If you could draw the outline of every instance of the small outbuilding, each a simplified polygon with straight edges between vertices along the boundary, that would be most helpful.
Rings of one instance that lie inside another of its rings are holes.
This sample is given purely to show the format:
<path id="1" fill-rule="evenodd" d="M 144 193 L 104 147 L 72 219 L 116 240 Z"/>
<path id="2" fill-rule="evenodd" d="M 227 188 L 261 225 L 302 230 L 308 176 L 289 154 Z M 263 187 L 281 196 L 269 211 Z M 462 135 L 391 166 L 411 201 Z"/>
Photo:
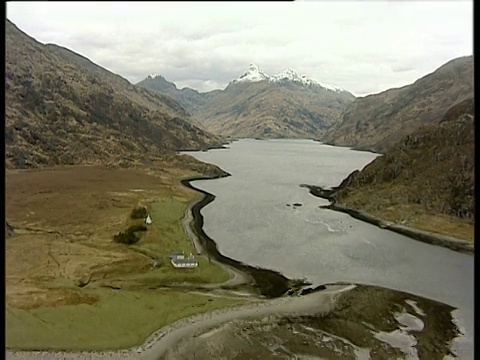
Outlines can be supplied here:
<path id="1" fill-rule="evenodd" d="M 152 220 L 149 214 L 145 220 L 145 222 L 148 226 L 149 225 L 152 223 Z"/>

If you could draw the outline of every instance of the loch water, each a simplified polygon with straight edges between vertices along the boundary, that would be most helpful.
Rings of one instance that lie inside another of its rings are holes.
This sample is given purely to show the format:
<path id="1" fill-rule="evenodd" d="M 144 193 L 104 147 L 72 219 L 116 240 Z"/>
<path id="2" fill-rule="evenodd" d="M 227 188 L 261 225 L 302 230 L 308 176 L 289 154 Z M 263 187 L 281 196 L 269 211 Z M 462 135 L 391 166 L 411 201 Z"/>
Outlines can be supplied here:
<path id="1" fill-rule="evenodd" d="M 474 277 L 474 256 L 417 241 L 404 236 L 355 219 L 346 214 L 321 208 L 327 201 L 313 196 L 301 184 L 317 185 L 328 187 L 337 186 L 348 174 L 357 169 L 361 169 L 380 155 L 327 145 L 311 140 L 265 140 L 243 139 L 230 143 L 227 149 L 217 149 L 200 152 L 185 152 L 200 160 L 217 165 L 232 176 L 220 179 L 195 181 L 191 184 L 216 196 L 214 201 L 201 210 L 204 220 L 204 231 L 215 241 L 220 253 L 247 264 L 279 271 L 289 278 L 303 278 L 315 285 L 339 282 L 349 282 L 380 286 L 429 298 L 455 307 L 454 315 L 459 328 L 465 334 L 457 339 L 454 348 L 461 359 L 473 359 Z"/>

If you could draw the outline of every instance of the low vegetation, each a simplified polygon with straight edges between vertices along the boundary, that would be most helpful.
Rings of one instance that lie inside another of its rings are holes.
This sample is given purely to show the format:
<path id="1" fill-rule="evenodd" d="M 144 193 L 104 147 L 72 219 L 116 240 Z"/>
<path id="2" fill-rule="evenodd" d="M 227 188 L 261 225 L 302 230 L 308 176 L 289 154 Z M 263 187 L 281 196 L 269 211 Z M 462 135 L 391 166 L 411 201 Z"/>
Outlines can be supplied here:
<path id="1" fill-rule="evenodd" d="M 131 225 L 126 231 L 118 233 L 117 235 L 114 235 L 114 242 L 119 243 L 130 245 L 135 243 L 139 241 L 140 239 L 140 235 L 139 237 L 138 232 L 143 232 L 147 231 L 147 227 L 144 225 Z"/>
<path id="2" fill-rule="evenodd" d="M 244 301 L 239 299 L 207 296 L 174 290 L 176 284 L 220 283 L 229 279 L 228 273 L 203 257 L 198 257 L 199 268 L 175 270 L 168 262 L 168 254 L 173 250 L 193 251 L 190 241 L 182 227 L 181 220 L 188 204 L 198 199 L 199 194 L 181 185 L 178 179 L 198 174 L 215 174 L 219 169 L 185 156 L 166 157 L 151 167 L 124 168 L 99 166 L 72 166 L 32 170 L 6 170 L 6 211 L 8 222 L 16 231 L 5 242 L 6 298 L 6 347 L 11 348 L 36 349 L 99 349 L 128 347 L 141 343 L 149 334 L 172 321 L 192 314 L 238 303 Z M 140 234 L 143 240 L 128 246 L 112 241 L 112 236 L 121 229 L 129 229 Z M 146 232 L 141 232 L 143 220 L 130 219 L 132 208 L 144 203 L 153 221 Z M 160 290 L 167 285 L 171 290 Z"/>
<path id="3" fill-rule="evenodd" d="M 148 213 L 146 208 L 142 206 L 141 207 L 137 207 L 133 209 L 130 215 L 130 218 L 133 219 L 143 219 L 147 217 Z"/>
<path id="4" fill-rule="evenodd" d="M 473 98 L 464 101 L 451 108 L 437 124 L 426 126 L 407 136 L 395 147 L 373 161 L 361 171 L 355 171 L 344 180 L 334 196 L 340 204 L 365 211 L 382 218 L 425 230 L 473 241 L 474 235 L 475 198 L 474 193 L 474 127 Z"/>
<path id="5" fill-rule="evenodd" d="M 223 307 L 241 304 L 246 300 L 224 297 L 212 297 L 207 294 L 202 295 L 198 292 L 194 294 L 180 291 L 123 291 L 108 289 L 96 289 L 84 291 L 93 297 L 97 297 L 98 301 L 92 304 L 68 305 L 63 305 L 52 307 L 44 307 L 28 310 L 6 308 L 6 347 L 12 348 L 38 350 L 46 348 L 54 350 L 92 350 L 123 349 L 142 344 L 148 336 L 160 328 L 175 321 L 191 315 L 209 311 Z"/>

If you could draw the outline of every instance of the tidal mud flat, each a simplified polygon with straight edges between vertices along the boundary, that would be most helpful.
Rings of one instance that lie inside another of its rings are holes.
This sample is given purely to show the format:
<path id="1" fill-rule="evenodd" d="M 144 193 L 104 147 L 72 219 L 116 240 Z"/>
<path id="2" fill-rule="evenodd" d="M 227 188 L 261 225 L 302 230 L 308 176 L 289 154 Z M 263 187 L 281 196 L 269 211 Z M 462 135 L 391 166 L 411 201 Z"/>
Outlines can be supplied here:
<path id="1" fill-rule="evenodd" d="M 38 351 L 24 352 L 6 352 L 6 359 L 59 359 L 80 360 L 109 358 L 114 359 L 139 359 L 143 360 L 174 359 L 237 359 L 256 358 L 269 359 L 314 358 L 371 359 L 395 358 L 400 359 L 440 359 L 451 354 L 450 345 L 458 331 L 451 318 L 452 307 L 430 300 L 405 293 L 372 286 L 339 284 L 331 284 L 318 291 L 302 296 L 289 296 L 231 308 L 222 309 L 186 318 L 164 327 L 156 332 L 141 346 L 120 351 L 86 352 L 79 353 Z"/>
<path id="2" fill-rule="evenodd" d="M 448 355 L 453 356 L 449 346 L 458 333 L 451 316 L 452 307 L 430 300 L 405 293 L 372 286 L 358 285 L 327 285 L 325 289 L 300 297 L 272 300 L 269 306 L 253 313 L 246 311 L 237 313 L 234 320 L 226 321 L 192 331 L 174 346 L 169 348 L 160 358 L 169 360 L 180 359 L 246 359 L 250 358 L 279 359 L 305 358 L 380 359 L 394 358 L 401 359 L 440 359 Z M 283 304 L 277 301 L 284 300 Z"/>

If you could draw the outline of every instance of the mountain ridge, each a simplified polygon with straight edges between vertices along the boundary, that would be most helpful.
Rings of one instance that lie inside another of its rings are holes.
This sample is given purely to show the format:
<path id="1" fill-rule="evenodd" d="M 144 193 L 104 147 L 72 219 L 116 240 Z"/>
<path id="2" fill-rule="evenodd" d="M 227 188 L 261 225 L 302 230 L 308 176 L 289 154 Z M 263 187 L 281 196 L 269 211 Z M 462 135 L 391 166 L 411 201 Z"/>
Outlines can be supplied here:
<path id="1" fill-rule="evenodd" d="M 299 74 L 290 69 L 285 70 L 273 77 L 267 75 L 255 65 L 251 64 L 250 68 L 236 79 L 231 81 L 225 89 L 202 93 L 188 88 L 178 89 L 175 84 L 168 81 L 161 75 L 154 77 L 150 76 L 136 84 L 170 96 L 184 106 L 200 126 L 217 135 L 230 137 L 273 138 L 291 137 L 289 138 L 311 138 L 318 139 L 331 125 L 340 114 L 355 97 L 350 92 L 328 85 L 317 82 Z"/>
<path id="2" fill-rule="evenodd" d="M 474 178 L 475 162 L 474 115 L 474 99 L 471 97 L 449 108 L 435 123 L 427 124 L 402 138 L 397 144 L 375 159 L 361 170 L 354 171 L 335 189 L 333 197 L 341 205 L 364 211 L 385 219 L 428 231 L 440 233 L 472 241 L 475 212 L 475 183 Z"/>
<path id="3" fill-rule="evenodd" d="M 222 146 L 222 140 L 193 125 L 188 121 L 189 115 L 182 106 L 169 97 L 135 86 L 120 76 L 112 73 L 73 51 L 53 44 L 46 45 L 37 41 L 6 19 L 5 141 L 6 168 L 22 168 L 77 164 L 119 163 L 132 164 L 150 157 L 157 157 L 179 150 L 196 150 Z"/>
<path id="4" fill-rule="evenodd" d="M 413 83 L 399 88 L 388 89 L 380 93 L 357 98 L 348 107 L 334 126 L 327 131 L 320 140 L 332 145 L 352 147 L 356 149 L 373 151 L 382 153 L 395 144 L 398 138 L 402 137 L 426 124 L 435 123 L 448 108 L 468 98 L 473 96 L 473 56 L 466 56 L 453 59 L 443 65 L 433 72 L 418 79 Z"/>

